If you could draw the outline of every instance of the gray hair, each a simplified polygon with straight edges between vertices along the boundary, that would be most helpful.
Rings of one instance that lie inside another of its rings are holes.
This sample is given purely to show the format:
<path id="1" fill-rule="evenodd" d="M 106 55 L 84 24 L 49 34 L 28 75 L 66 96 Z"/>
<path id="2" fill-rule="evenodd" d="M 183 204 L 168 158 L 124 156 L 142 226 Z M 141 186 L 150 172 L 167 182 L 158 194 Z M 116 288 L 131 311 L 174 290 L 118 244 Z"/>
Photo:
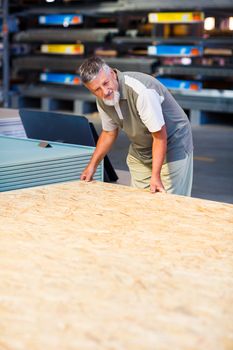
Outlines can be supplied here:
<path id="1" fill-rule="evenodd" d="M 93 56 L 85 60 L 79 68 L 79 70 L 78 70 L 81 80 L 84 84 L 88 83 L 95 79 L 96 77 L 99 73 L 101 69 L 103 69 L 107 72 L 111 71 L 110 70 L 110 67 L 106 64 L 104 60 L 97 56 Z"/>

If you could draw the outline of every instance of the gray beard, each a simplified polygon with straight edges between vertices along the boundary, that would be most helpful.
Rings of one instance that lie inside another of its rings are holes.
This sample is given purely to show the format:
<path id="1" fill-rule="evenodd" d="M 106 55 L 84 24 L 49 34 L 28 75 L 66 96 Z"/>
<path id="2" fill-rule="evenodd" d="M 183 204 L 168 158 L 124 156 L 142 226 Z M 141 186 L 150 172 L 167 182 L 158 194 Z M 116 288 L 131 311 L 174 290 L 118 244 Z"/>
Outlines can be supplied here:
<path id="1" fill-rule="evenodd" d="M 117 91 L 113 91 L 113 98 L 111 99 L 107 99 L 103 98 L 103 102 L 107 105 L 110 106 L 114 106 L 119 103 L 120 97 L 120 93 Z"/>

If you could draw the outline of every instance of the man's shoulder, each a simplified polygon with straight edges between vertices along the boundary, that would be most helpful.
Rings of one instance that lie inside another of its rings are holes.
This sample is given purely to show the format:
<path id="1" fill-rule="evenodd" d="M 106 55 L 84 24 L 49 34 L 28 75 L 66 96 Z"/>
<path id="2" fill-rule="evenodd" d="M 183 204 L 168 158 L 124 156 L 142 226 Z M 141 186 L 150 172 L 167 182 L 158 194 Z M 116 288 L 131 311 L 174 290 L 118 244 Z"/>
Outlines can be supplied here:
<path id="1" fill-rule="evenodd" d="M 123 73 L 122 71 L 122 76 L 123 74 L 124 78 L 128 76 L 139 80 L 141 81 L 146 80 L 155 80 L 153 79 L 155 78 L 150 75 L 145 73 L 134 71 L 124 71 Z"/>
<path id="2" fill-rule="evenodd" d="M 156 78 L 151 75 L 145 73 L 139 72 L 129 71 L 125 71 L 127 72 L 122 72 L 123 80 L 125 85 L 131 89 L 136 90 L 134 91 L 138 93 L 144 91 L 148 89 L 152 89 L 156 91 L 160 94 L 163 94 L 165 88 Z"/>

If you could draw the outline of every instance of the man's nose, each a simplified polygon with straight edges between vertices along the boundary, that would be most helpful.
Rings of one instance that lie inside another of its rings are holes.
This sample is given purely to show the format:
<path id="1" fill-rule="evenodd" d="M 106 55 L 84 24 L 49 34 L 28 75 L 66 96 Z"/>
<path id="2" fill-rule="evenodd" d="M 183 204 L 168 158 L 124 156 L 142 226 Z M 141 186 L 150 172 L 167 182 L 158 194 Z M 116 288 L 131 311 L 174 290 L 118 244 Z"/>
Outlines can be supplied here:
<path id="1" fill-rule="evenodd" d="M 106 97 L 108 96 L 110 92 L 108 88 L 106 87 L 102 87 L 102 92 L 105 98 Z"/>

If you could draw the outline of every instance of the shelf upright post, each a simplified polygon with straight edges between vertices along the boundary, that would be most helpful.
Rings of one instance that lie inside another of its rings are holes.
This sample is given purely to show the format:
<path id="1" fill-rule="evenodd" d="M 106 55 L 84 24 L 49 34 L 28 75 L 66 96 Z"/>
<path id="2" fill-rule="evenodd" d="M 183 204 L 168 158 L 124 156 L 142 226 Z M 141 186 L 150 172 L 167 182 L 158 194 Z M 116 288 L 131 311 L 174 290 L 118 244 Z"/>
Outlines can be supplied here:
<path id="1" fill-rule="evenodd" d="M 9 12 L 8 5 L 8 0 L 2 0 L 3 10 L 3 104 L 5 108 L 9 108 L 9 37 L 8 18 L 8 10 Z"/>

